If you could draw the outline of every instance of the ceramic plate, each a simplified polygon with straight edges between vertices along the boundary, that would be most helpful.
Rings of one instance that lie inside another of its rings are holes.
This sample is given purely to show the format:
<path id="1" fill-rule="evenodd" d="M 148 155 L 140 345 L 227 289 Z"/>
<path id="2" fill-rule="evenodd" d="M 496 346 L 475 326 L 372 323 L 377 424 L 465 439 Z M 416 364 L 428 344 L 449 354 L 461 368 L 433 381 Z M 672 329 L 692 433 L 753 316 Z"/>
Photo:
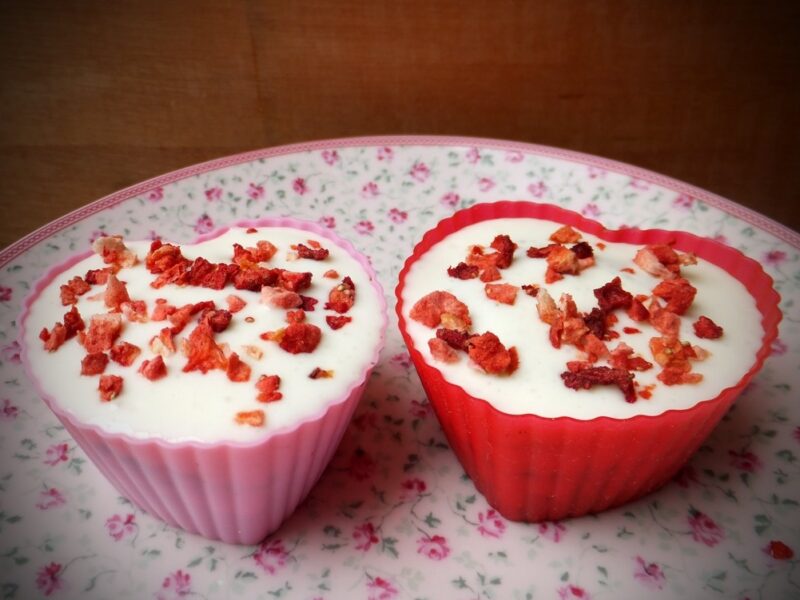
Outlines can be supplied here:
<path id="1" fill-rule="evenodd" d="M 326 141 L 263 150 L 212 161 L 159 177 L 101 199 L 44 227 L 0 253 L 0 597 L 25 599 L 42 596 L 57 598 L 409 598 L 639 598 L 651 592 L 661 598 L 787 598 L 800 596 L 800 368 L 800 236 L 767 218 L 707 192 L 651 172 L 599 158 L 539 146 L 482 139 L 421 137 L 383 137 Z M 130 239 L 160 237 L 184 243 L 227 223 L 266 215 L 291 216 L 322 222 L 372 258 L 392 307 L 397 272 L 416 241 L 442 218 L 473 203 L 511 198 L 553 202 L 598 220 L 607 226 L 680 229 L 722 240 L 761 262 L 775 280 L 785 314 L 771 358 L 701 450 L 671 484 L 644 499 L 599 515 L 561 522 L 526 525 L 506 521 L 487 505 L 450 452 L 395 328 L 390 325 L 386 347 L 355 418 L 325 475 L 296 513 L 271 537 L 255 548 L 220 544 L 168 527 L 132 506 L 106 482 L 35 394 L 20 368 L 15 321 L 28 288 L 50 267 L 103 233 L 119 233 Z"/>

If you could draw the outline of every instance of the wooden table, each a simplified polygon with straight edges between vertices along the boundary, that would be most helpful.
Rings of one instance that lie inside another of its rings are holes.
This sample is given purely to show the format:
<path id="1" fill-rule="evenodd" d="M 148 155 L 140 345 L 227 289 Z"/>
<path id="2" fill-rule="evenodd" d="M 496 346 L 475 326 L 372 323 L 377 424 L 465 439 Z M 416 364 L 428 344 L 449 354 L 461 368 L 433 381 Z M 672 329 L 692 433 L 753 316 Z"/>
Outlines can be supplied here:
<path id="1" fill-rule="evenodd" d="M 797 41 L 800 4 L 779 2 L 578 2 L 353 1 L 259 2 L 255 0 L 131 2 L 5 2 L 0 7 L 0 248 L 60 215 L 122 187 L 181 166 L 240 151 L 302 140 L 379 133 L 463 134 L 528 141 L 599 154 L 662 172 L 719 193 L 800 230 L 800 46 Z"/>

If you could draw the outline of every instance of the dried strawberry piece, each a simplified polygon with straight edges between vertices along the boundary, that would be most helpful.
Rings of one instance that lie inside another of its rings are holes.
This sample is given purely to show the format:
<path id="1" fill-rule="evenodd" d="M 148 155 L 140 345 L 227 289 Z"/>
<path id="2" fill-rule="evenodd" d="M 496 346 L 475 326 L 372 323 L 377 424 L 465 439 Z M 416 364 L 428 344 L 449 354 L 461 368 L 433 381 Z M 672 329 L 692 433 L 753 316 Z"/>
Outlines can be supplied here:
<path id="1" fill-rule="evenodd" d="M 481 270 L 479 280 L 485 283 L 492 282 L 502 279 L 502 276 L 498 268 L 494 266 L 489 266 Z"/>
<path id="2" fill-rule="evenodd" d="M 197 257 L 192 264 L 187 275 L 189 284 L 218 290 L 224 288 L 228 281 L 230 272 L 228 265 L 221 263 L 212 263 L 202 257 Z"/>
<path id="3" fill-rule="evenodd" d="M 607 332 L 606 313 L 598 307 L 595 307 L 587 314 L 583 318 L 586 326 L 594 335 L 600 339 L 606 339 Z"/>
<path id="4" fill-rule="evenodd" d="M 133 301 L 123 302 L 120 306 L 122 314 L 131 322 L 135 322 L 144 323 L 148 321 L 146 302 L 143 300 L 137 300 Z"/>
<path id="5" fill-rule="evenodd" d="M 162 298 L 158 298 L 156 301 L 156 305 L 151 316 L 152 321 L 162 321 L 166 319 L 177 310 L 175 306 L 168 304 L 166 300 Z"/>
<path id="6" fill-rule="evenodd" d="M 468 307 L 449 292 L 439 291 L 433 291 L 417 301 L 410 311 L 410 317 L 428 327 L 433 328 L 443 325 L 448 329 L 470 330 L 471 324 Z"/>
<path id="7" fill-rule="evenodd" d="M 122 377 L 115 375 L 101 375 L 99 379 L 98 389 L 100 393 L 101 401 L 106 402 L 111 401 L 121 393 L 123 386 L 123 381 Z"/>
<path id="8" fill-rule="evenodd" d="M 705 339 L 719 339 L 723 334 L 723 328 L 719 326 L 709 318 L 705 316 L 700 316 L 698 320 L 693 324 L 693 328 L 697 337 Z"/>
<path id="9" fill-rule="evenodd" d="M 456 351 L 444 341 L 437 337 L 435 337 L 428 340 L 428 345 L 432 356 L 436 360 L 446 363 L 454 363 L 458 361 L 459 357 Z"/>
<path id="10" fill-rule="evenodd" d="M 200 323 L 189 335 L 186 346 L 187 363 L 183 368 L 184 372 L 199 370 L 204 373 L 214 369 L 220 369 L 225 370 L 227 365 L 227 361 L 221 349 L 214 340 L 213 333 L 208 324 Z"/>
<path id="11" fill-rule="evenodd" d="M 107 280 L 107 286 L 104 295 L 104 302 L 106 306 L 118 313 L 121 309 L 121 304 L 130 301 L 130 297 L 128 293 L 126 284 L 118 279 L 115 275 L 111 274 Z"/>
<path id="12" fill-rule="evenodd" d="M 521 285 L 521 289 L 528 295 L 535 298 L 538 294 L 540 289 L 538 285 L 534 284 L 528 285 Z"/>
<path id="13" fill-rule="evenodd" d="M 590 362 L 595 362 L 599 359 L 609 355 L 609 350 L 604 342 L 594 334 L 590 332 L 582 338 L 579 346 L 587 355 Z"/>
<path id="14" fill-rule="evenodd" d="M 616 385 L 623 393 L 625 401 L 631 403 L 636 401 L 636 395 L 633 382 L 633 374 L 624 369 L 614 368 L 603 366 L 581 366 L 575 370 L 568 370 L 560 374 L 566 387 L 576 390 L 589 389 L 597 385 Z"/>
<path id="15" fill-rule="evenodd" d="M 285 351 L 293 354 L 313 352 L 319 343 L 321 338 L 321 330 L 317 326 L 307 323 L 293 323 L 288 325 L 278 345 Z"/>
<path id="16" fill-rule="evenodd" d="M 692 303 L 697 291 L 687 280 L 678 277 L 676 278 L 662 281 L 652 290 L 653 294 L 667 301 L 666 310 L 682 316 Z"/>
<path id="17" fill-rule="evenodd" d="M 138 346 L 128 342 L 122 341 L 113 345 L 110 350 L 110 359 L 123 366 L 131 366 L 141 352 L 141 350 Z"/>
<path id="18" fill-rule="evenodd" d="M 317 299 L 308 296 L 300 295 L 302 302 L 301 308 L 307 312 L 313 312 L 318 301 Z"/>
<path id="19" fill-rule="evenodd" d="M 332 279 L 337 279 L 339 278 L 339 274 L 336 270 L 330 269 L 324 272 L 322 277 Z"/>
<path id="20" fill-rule="evenodd" d="M 657 363 L 661 366 L 675 366 L 679 365 L 687 371 L 691 369 L 688 361 L 694 354 L 689 344 L 683 343 L 675 337 L 665 336 L 652 338 L 649 342 L 650 349 L 653 356 Z"/>
<path id="21" fill-rule="evenodd" d="M 145 266 L 151 274 L 158 274 L 165 273 L 177 267 L 182 267 L 184 271 L 191 262 L 183 256 L 180 247 L 170 244 L 164 244 L 160 240 L 156 240 L 151 243 L 150 251 L 145 259 Z"/>
<path id="22" fill-rule="evenodd" d="M 579 241 L 581 237 L 581 234 L 568 225 L 564 225 L 551 234 L 549 239 L 554 242 L 563 244 L 568 243 L 574 243 Z"/>
<path id="23" fill-rule="evenodd" d="M 286 319 L 287 323 L 300 323 L 305 321 L 306 315 L 303 310 L 293 310 L 286 313 Z"/>
<path id="24" fill-rule="evenodd" d="M 466 352 L 468 351 L 466 344 L 471 335 L 462 331 L 442 328 L 436 329 L 436 336 L 454 349 Z"/>
<path id="25" fill-rule="evenodd" d="M 193 314 L 195 313 L 194 308 L 194 304 L 187 304 L 176 310 L 169 315 L 168 320 L 173 326 L 171 330 L 173 334 L 179 334 L 189 323 Z"/>
<path id="26" fill-rule="evenodd" d="M 326 322 L 332 330 L 336 330 L 340 329 L 348 323 L 352 321 L 352 317 L 341 315 L 329 315 L 325 317 Z"/>
<path id="27" fill-rule="evenodd" d="M 546 289 L 541 289 L 537 295 L 537 309 L 540 320 L 545 323 L 552 325 L 555 320 L 561 316 L 555 302 Z"/>
<path id="28" fill-rule="evenodd" d="M 625 326 L 627 327 L 623 327 L 623 332 L 630 335 L 635 334 L 642 333 L 641 329 Z"/>
<path id="29" fill-rule="evenodd" d="M 295 246 L 294 248 L 297 252 L 298 258 L 314 260 L 318 261 L 323 260 L 328 257 L 329 253 L 327 249 L 321 247 L 317 249 L 310 248 L 301 243 Z"/>
<path id="30" fill-rule="evenodd" d="M 649 322 L 658 332 L 665 336 L 676 337 L 679 335 L 681 320 L 679 316 L 672 312 L 661 307 L 657 300 L 654 298 L 650 305 L 649 310 L 650 317 Z"/>
<path id="31" fill-rule="evenodd" d="M 518 367 L 518 359 L 515 347 L 506 349 L 497 336 L 490 332 L 471 337 L 466 343 L 469 356 L 481 369 L 490 374 L 511 374 Z"/>
<path id="32" fill-rule="evenodd" d="M 246 425 L 254 427 L 263 427 L 266 421 L 266 417 L 263 410 L 255 410 L 251 411 L 240 411 L 235 414 L 235 423 L 242 425 Z"/>
<path id="33" fill-rule="evenodd" d="M 232 313 L 236 313 L 243 309 L 246 306 L 247 302 L 238 296 L 231 294 L 226 297 L 226 302 L 228 306 L 228 310 Z"/>
<path id="34" fill-rule="evenodd" d="M 267 403 L 280 400 L 283 396 L 278 390 L 280 386 L 281 380 L 278 375 L 261 375 L 256 383 L 256 388 L 259 392 L 257 398 L 258 402 Z"/>
<path id="35" fill-rule="evenodd" d="M 489 246 L 498 252 L 494 255 L 494 264 L 499 269 L 505 269 L 509 267 L 513 260 L 513 255 L 518 246 L 512 241 L 508 235 L 502 234 L 496 236 Z"/>
<path id="36" fill-rule="evenodd" d="M 57 322 L 51 330 L 44 328 L 40 332 L 39 337 L 44 343 L 44 349 L 49 352 L 54 352 L 67 340 L 67 329 L 62 323 Z"/>
<path id="37" fill-rule="evenodd" d="M 248 234 L 253 234 L 258 232 L 258 229 L 254 227 L 250 227 L 246 229 L 245 233 Z"/>
<path id="38" fill-rule="evenodd" d="M 122 329 L 122 316 L 118 313 L 111 313 L 107 314 L 92 315 L 89 326 L 82 341 L 85 349 L 89 353 L 104 352 L 110 350 L 114 342 L 120 334 Z"/>
<path id="39" fill-rule="evenodd" d="M 580 346 L 583 338 L 590 332 L 584 321 L 584 319 L 580 317 L 574 317 L 570 318 L 564 318 L 561 334 L 561 342 L 564 343 L 576 346 Z"/>
<path id="40" fill-rule="evenodd" d="M 92 247 L 95 253 L 101 256 L 106 264 L 111 264 L 117 267 L 130 267 L 136 264 L 138 260 L 137 256 L 130 250 L 124 244 L 120 235 L 112 236 L 100 237 L 93 242 Z"/>
<path id="41" fill-rule="evenodd" d="M 65 284 L 60 286 L 60 296 L 62 305 L 66 306 L 77 302 L 77 297 L 82 295 L 89 291 L 91 287 L 84 279 L 79 276 L 75 276 Z"/>
<path id="42" fill-rule="evenodd" d="M 246 248 L 237 243 L 234 243 L 233 248 L 234 252 L 232 262 L 244 269 L 256 268 L 259 261 L 256 255 L 258 252 L 257 248 Z"/>
<path id="43" fill-rule="evenodd" d="M 457 279 L 466 280 L 477 278 L 480 273 L 480 269 L 475 265 L 468 265 L 464 262 L 460 262 L 454 267 L 448 267 L 447 272 L 449 276 Z"/>
<path id="44" fill-rule="evenodd" d="M 334 376 L 334 370 L 325 370 L 318 367 L 315 367 L 308 376 L 311 379 L 328 379 Z"/>
<path id="45" fill-rule="evenodd" d="M 610 312 L 618 308 L 626 309 L 630 307 L 633 301 L 633 295 L 622 289 L 620 277 L 615 277 L 612 281 L 593 291 L 596 298 L 597 298 L 600 309 L 606 312 Z"/>
<path id="46" fill-rule="evenodd" d="M 94 269 L 88 270 L 84 277 L 86 282 L 91 285 L 104 285 L 107 281 L 108 276 L 111 274 L 112 270 L 110 267 L 99 269 Z"/>
<path id="47" fill-rule="evenodd" d="M 165 364 L 161 355 L 157 355 L 156 357 L 142 361 L 138 371 L 140 373 L 149 380 L 154 381 L 162 378 L 167 375 L 167 369 Z"/>
<path id="48" fill-rule="evenodd" d="M 546 258 L 550 253 L 559 248 L 564 247 L 560 244 L 549 244 L 548 246 L 540 247 L 531 247 L 526 251 L 526 255 L 531 258 Z"/>
<path id="49" fill-rule="evenodd" d="M 209 309 L 204 312 L 201 318 L 201 321 L 207 323 L 213 332 L 219 333 L 227 329 L 232 319 L 232 314 L 230 311 L 223 309 Z"/>
<path id="50" fill-rule="evenodd" d="M 269 286 L 265 286 L 261 288 L 261 302 L 273 307 L 283 309 L 289 309 L 301 307 L 303 303 L 301 296 L 297 293 Z"/>
<path id="51" fill-rule="evenodd" d="M 678 385 L 699 383 L 703 378 L 702 374 L 686 371 L 680 367 L 667 366 L 663 368 L 661 372 L 657 375 L 657 379 L 666 385 Z"/>
<path id="52" fill-rule="evenodd" d="M 247 355 L 256 360 L 260 360 L 263 356 L 263 352 L 258 346 L 254 345 L 243 345 L 242 347 Z"/>
<path id="53" fill-rule="evenodd" d="M 583 241 L 573 245 L 570 249 L 576 256 L 579 260 L 593 257 L 593 248 L 587 242 Z"/>
<path id="54" fill-rule="evenodd" d="M 278 284 L 285 290 L 293 292 L 300 292 L 310 287 L 312 278 L 312 273 L 308 272 L 296 272 L 281 270 L 278 280 Z"/>
<path id="55" fill-rule="evenodd" d="M 575 253 L 569 249 L 563 246 L 559 246 L 548 253 L 546 259 L 549 269 L 559 274 L 577 274 L 579 271 L 578 259 Z"/>
<path id="56" fill-rule="evenodd" d="M 155 353 L 161 355 L 168 355 L 175 352 L 174 334 L 171 328 L 166 327 L 161 329 L 158 335 L 150 339 L 150 349 Z"/>
<path id="57" fill-rule="evenodd" d="M 158 275 L 156 279 L 150 283 L 151 287 L 158 289 L 168 284 L 173 284 L 181 286 L 184 286 L 188 284 L 188 271 L 191 264 L 188 260 L 187 261 L 176 264 Z"/>
<path id="58" fill-rule="evenodd" d="M 228 358 L 228 363 L 226 371 L 228 379 L 234 382 L 245 382 L 249 380 L 251 375 L 251 369 L 247 364 L 242 361 L 236 352 L 233 352 Z"/>
<path id="59" fill-rule="evenodd" d="M 632 371 L 644 371 L 653 367 L 653 365 L 640 356 L 633 356 L 634 352 L 633 348 L 621 342 L 615 349 L 611 351 L 608 361 L 612 367 Z"/>
<path id="60" fill-rule="evenodd" d="M 626 311 L 629 317 L 633 320 L 639 322 L 643 322 L 648 321 L 650 317 L 650 313 L 639 298 L 633 297 L 631 304 Z"/>
<path id="61" fill-rule="evenodd" d="M 325 303 L 325 308 L 342 314 L 347 312 L 353 305 L 355 301 L 355 285 L 350 277 L 346 276 L 342 281 L 329 292 L 328 302 Z"/>
<path id="62" fill-rule="evenodd" d="M 76 306 L 73 306 L 63 317 L 63 324 L 65 329 L 66 339 L 70 339 L 76 335 L 79 331 L 83 331 L 85 328 L 85 323 Z"/>
<path id="63" fill-rule="evenodd" d="M 90 353 L 84 356 L 81 362 L 81 375 L 85 375 L 89 376 L 98 375 L 104 372 L 109 360 L 108 355 L 102 352 L 98 352 L 94 353 Z"/>
<path id="64" fill-rule="evenodd" d="M 504 304 L 514 305 L 519 287 L 509 284 L 497 284 L 487 283 L 484 288 L 486 296 L 491 299 Z"/>

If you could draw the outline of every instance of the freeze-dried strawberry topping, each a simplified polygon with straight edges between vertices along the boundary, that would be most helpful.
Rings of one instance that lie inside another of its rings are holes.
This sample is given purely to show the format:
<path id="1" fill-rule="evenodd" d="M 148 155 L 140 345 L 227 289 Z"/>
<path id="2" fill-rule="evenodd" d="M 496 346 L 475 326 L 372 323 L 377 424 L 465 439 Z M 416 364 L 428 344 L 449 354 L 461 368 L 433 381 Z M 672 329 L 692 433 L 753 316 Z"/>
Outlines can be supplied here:
<path id="1" fill-rule="evenodd" d="M 228 358 L 228 364 L 226 370 L 226 372 L 228 379 L 234 382 L 245 382 L 249 380 L 251 375 L 251 369 L 247 364 L 242 361 L 236 352 L 233 352 Z"/>
<path id="2" fill-rule="evenodd" d="M 110 350 L 113 344 L 122 331 L 122 316 L 118 313 L 103 314 L 93 315 L 90 320 L 89 326 L 84 335 L 82 342 L 84 347 L 88 353 L 104 352 Z"/>
<path id="3" fill-rule="evenodd" d="M 481 369 L 490 374 L 510 374 L 515 371 L 519 363 L 516 348 L 506 349 L 497 336 L 490 332 L 468 338 L 466 345 L 469 356 Z"/>
<path id="4" fill-rule="evenodd" d="M 60 286 L 60 296 L 62 305 L 66 306 L 77 302 L 77 297 L 82 295 L 89 291 L 91 287 L 84 279 L 79 276 L 75 276 L 65 284 Z"/>
<path id="5" fill-rule="evenodd" d="M 678 337 L 681 323 L 680 316 L 662 307 L 656 298 L 653 298 L 649 307 L 649 322 L 658 332 L 665 336 Z"/>
<path id="6" fill-rule="evenodd" d="M 481 272 L 477 265 L 468 265 L 464 262 L 460 262 L 454 267 L 448 267 L 447 272 L 449 276 L 457 279 L 466 280 L 477 278 Z"/>
<path id="7" fill-rule="evenodd" d="M 410 317 L 428 327 L 434 328 L 440 325 L 448 329 L 468 330 L 472 326 L 468 308 L 451 293 L 442 291 L 433 291 L 417 301 L 410 311 Z"/>
<path id="8" fill-rule="evenodd" d="M 488 266 L 480 272 L 479 280 L 485 283 L 492 282 L 502 279 L 502 276 L 498 268 L 494 266 Z"/>
<path id="9" fill-rule="evenodd" d="M 328 379 L 334 376 L 334 370 L 326 370 L 316 367 L 310 372 L 308 377 L 311 379 Z"/>
<path id="10" fill-rule="evenodd" d="M 556 230 L 549 238 L 551 241 L 562 244 L 579 242 L 581 234 L 568 225 L 564 225 Z"/>
<path id="11" fill-rule="evenodd" d="M 325 278 L 332 279 L 337 279 L 339 278 L 339 274 L 336 270 L 330 269 L 323 273 L 323 277 Z"/>
<path id="12" fill-rule="evenodd" d="M 137 346 L 124 340 L 113 345 L 110 350 L 110 359 L 123 366 L 131 366 L 141 352 L 141 349 Z"/>
<path id="13" fill-rule="evenodd" d="M 331 329 L 337 330 L 343 327 L 348 323 L 352 321 L 352 317 L 341 315 L 327 315 L 325 318 L 326 322 Z"/>
<path id="14" fill-rule="evenodd" d="M 342 281 L 329 292 L 328 302 L 325 303 L 325 308 L 342 314 L 347 312 L 353 305 L 355 301 L 355 285 L 350 277 L 346 276 Z"/>
<path id="15" fill-rule="evenodd" d="M 143 376 L 149 380 L 154 381 L 162 378 L 167 375 L 167 371 L 166 366 L 161 355 L 157 355 L 156 357 L 142 361 L 142 362 L 138 370 Z"/>
<path id="16" fill-rule="evenodd" d="M 519 287 L 509 284 L 497 284 L 487 283 L 484 288 L 487 297 L 500 303 L 510 305 L 514 305 Z"/>
<path id="17" fill-rule="evenodd" d="M 166 300 L 162 298 L 158 298 L 154 309 L 151 318 L 154 321 L 164 321 L 177 310 L 175 306 L 168 304 Z"/>
<path id="18" fill-rule="evenodd" d="M 638 251 L 633 260 L 639 267 L 650 274 L 663 279 L 670 279 L 680 276 L 680 267 L 684 265 L 689 265 L 696 264 L 696 256 L 689 254 L 680 254 L 668 245 L 661 244 L 659 245 L 648 245 Z"/>
<path id="19" fill-rule="evenodd" d="M 213 369 L 220 369 L 225 370 L 227 365 L 226 359 L 222 350 L 216 343 L 213 336 L 213 333 L 208 324 L 202 322 L 191 332 L 188 338 L 185 350 L 187 358 L 187 362 L 183 369 L 184 372 L 188 372 L 198 370 L 205 373 Z"/>
<path id="20" fill-rule="evenodd" d="M 436 337 L 428 340 L 428 344 L 431 354 L 435 360 L 447 363 L 456 363 L 459 359 L 458 353 L 442 339 Z"/>
<path id="21" fill-rule="evenodd" d="M 148 321 L 147 308 L 145 300 L 137 300 L 135 301 L 131 301 L 123 302 L 120 306 L 121 311 L 128 321 L 143 323 Z"/>
<path id="22" fill-rule="evenodd" d="M 521 285 L 521 289 L 528 295 L 535 298 L 538 295 L 540 287 L 534 283 L 529 285 Z"/>
<path id="23" fill-rule="evenodd" d="M 233 285 L 237 289 L 258 292 L 264 286 L 268 286 L 273 285 L 277 282 L 278 274 L 276 269 L 267 269 L 259 267 L 250 269 L 242 269 L 233 273 L 232 278 Z"/>
<path id="24" fill-rule="evenodd" d="M 84 356 L 81 362 L 81 375 L 85 375 L 89 376 L 98 375 L 104 372 L 109 360 L 108 355 L 102 352 L 98 352 L 94 353 L 90 353 Z"/>
<path id="25" fill-rule="evenodd" d="M 635 402 L 636 396 L 633 381 L 633 374 L 624 369 L 614 368 L 603 366 L 594 366 L 584 363 L 572 362 L 567 365 L 569 370 L 562 373 L 561 377 L 566 387 L 576 390 L 589 389 L 597 385 L 616 385 L 623 393 L 625 400 L 630 403 Z"/>
<path id="26" fill-rule="evenodd" d="M 117 268 L 128 267 L 134 266 L 138 260 L 137 256 L 130 250 L 124 244 L 120 235 L 113 236 L 101 237 L 95 240 L 92 245 L 94 252 L 102 257 L 104 263 L 112 265 Z"/>
<path id="27" fill-rule="evenodd" d="M 667 310 L 678 315 L 684 314 L 693 301 L 697 291 L 688 281 L 680 277 L 675 278 L 662 281 L 652 290 L 653 294 L 667 301 L 666 311 Z"/>
<path id="28" fill-rule="evenodd" d="M 49 352 L 54 352 L 67 340 L 67 329 L 61 322 L 57 322 L 51 330 L 44 328 L 40 332 L 39 337 L 44 343 L 43 348 Z"/>
<path id="29" fill-rule="evenodd" d="M 526 251 L 526 255 L 531 258 L 546 258 L 553 251 L 558 248 L 564 247 L 560 244 L 550 244 L 543 247 L 531 247 Z"/>
<path id="30" fill-rule="evenodd" d="M 312 278 L 312 273 L 308 272 L 295 272 L 284 270 L 280 270 L 278 282 L 281 287 L 288 291 L 296 292 L 300 292 L 310 287 Z"/>
<path id="31" fill-rule="evenodd" d="M 508 235 L 502 234 L 496 236 L 489 246 L 497 251 L 496 252 L 494 264 L 498 269 L 504 269 L 509 267 L 513 260 L 513 255 L 518 246 L 512 241 Z"/>
<path id="32" fill-rule="evenodd" d="M 258 402 L 267 403 L 280 400 L 284 396 L 278 391 L 281 381 L 279 375 L 261 375 L 256 383 L 256 388 L 258 392 L 257 398 Z"/>
<path id="33" fill-rule="evenodd" d="M 593 250 L 590 244 L 584 241 L 573 245 L 570 249 L 576 256 L 579 260 L 593 257 Z"/>
<path id="34" fill-rule="evenodd" d="M 70 339 L 76 335 L 79 331 L 83 331 L 85 328 L 85 323 L 76 306 L 74 306 L 63 316 L 63 323 L 65 330 L 66 339 Z"/>
<path id="35" fill-rule="evenodd" d="M 188 270 L 191 263 L 186 261 L 176 264 L 158 275 L 159 276 L 150 283 L 151 287 L 158 289 L 168 284 L 174 284 L 182 286 L 186 285 L 188 280 Z"/>
<path id="36" fill-rule="evenodd" d="M 174 341 L 174 335 L 171 328 L 166 327 L 160 330 L 159 334 L 151 339 L 149 344 L 151 351 L 162 356 L 174 353 L 176 349 Z"/>
<path id="37" fill-rule="evenodd" d="M 640 356 L 633 356 L 634 352 L 633 348 L 621 342 L 615 349 L 610 352 L 608 362 L 612 367 L 622 369 L 629 371 L 646 371 L 654 366 L 649 362 Z"/>
<path id="38" fill-rule="evenodd" d="M 212 263 L 202 257 L 197 257 L 192 264 L 186 275 L 188 284 L 218 290 L 223 289 L 227 283 L 230 277 L 231 269 L 229 265 L 222 263 Z"/>
<path id="39" fill-rule="evenodd" d="M 107 286 L 104 295 L 104 301 L 105 305 L 114 311 L 119 312 L 122 303 L 131 301 L 128 293 L 126 284 L 120 281 L 116 276 L 112 274 L 107 278 Z"/>
<path id="40" fill-rule="evenodd" d="M 238 296 L 231 294 L 226 297 L 226 302 L 228 306 L 228 310 L 232 313 L 236 313 L 243 309 L 246 306 L 247 302 Z"/>
<path id="41" fill-rule="evenodd" d="M 624 327 L 623 328 L 623 332 L 626 334 L 634 334 L 643 333 L 640 329 L 632 327 L 626 327 L 628 326 Z"/>
<path id="42" fill-rule="evenodd" d="M 630 307 L 633 301 L 633 295 L 622 289 L 620 277 L 615 277 L 612 281 L 594 290 L 594 294 L 598 301 L 599 308 L 605 312 L 609 312 L 618 308 L 626 309 Z"/>
<path id="43" fill-rule="evenodd" d="M 123 381 L 122 377 L 115 375 L 101 375 L 99 379 L 98 389 L 100 393 L 101 401 L 106 402 L 110 401 L 117 397 L 121 393 L 123 386 Z"/>
<path id="44" fill-rule="evenodd" d="M 644 305 L 642 300 L 635 296 L 632 300 L 631 305 L 627 308 L 626 312 L 631 319 L 638 322 L 642 322 L 646 321 L 650 318 L 650 314 L 648 310 Z"/>
<path id="45" fill-rule="evenodd" d="M 87 283 L 91 285 L 102 285 L 106 283 L 108 276 L 112 273 L 112 269 L 109 267 L 104 268 L 88 270 L 84 278 Z"/>
<path id="46" fill-rule="evenodd" d="M 291 310 L 286 313 L 286 319 L 287 323 L 300 323 L 305 321 L 306 315 L 303 310 Z"/>
<path id="47" fill-rule="evenodd" d="M 214 333 L 219 333 L 227 329 L 232 319 L 232 315 L 230 311 L 223 309 L 207 309 L 202 314 L 200 321 L 202 323 L 206 323 Z"/>
<path id="48" fill-rule="evenodd" d="M 308 296 L 300 295 L 302 302 L 301 309 L 307 312 L 313 312 L 318 301 L 317 299 Z"/>
<path id="49" fill-rule="evenodd" d="M 319 343 L 321 338 L 321 331 L 317 326 L 307 323 L 292 323 L 287 326 L 281 339 L 278 345 L 285 351 L 293 354 L 304 353 L 309 353 L 314 351 Z"/>
<path id="50" fill-rule="evenodd" d="M 667 385 L 673 385 L 687 383 L 696 383 L 702 380 L 701 374 L 691 372 L 691 365 L 690 360 L 698 360 L 698 355 L 690 344 L 681 341 L 675 337 L 664 336 L 651 338 L 649 345 L 654 358 L 658 364 L 663 367 L 657 378 Z"/>
<path id="51" fill-rule="evenodd" d="M 698 320 L 693 324 L 693 328 L 697 337 L 705 339 L 719 339 L 723 334 L 723 328 L 719 326 L 709 318 L 705 316 L 700 316 Z"/>
<path id="52" fill-rule="evenodd" d="M 168 319 L 172 326 L 171 330 L 173 334 L 178 334 L 188 325 L 196 311 L 194 309 L 195 304 L 187 304 L 172 312 L 168 317 Z"/>
<path id="53" fill-rule="evenodd" d="M 318 261 L 323 260 L 328 257 L 329 253 L 327 249 L 320 247 L 315 249 L 308 247 L 301 243 L 292 247 L 297 253 L 298 258 L 303 259 L 317 260 Z"/>
<path id="54" fill-rule="evenodd" d="M 564 274 L 576 275 L 579 271 L 579 267 L 577 255 L 569 249 L 563 246 L 555 247 L 547 256 L 546 259 L 548 266 L 545 277 L 545 283 L 552 283 L 561 279 Z"/>
<path id="55" fill-rule="evenodd" d="M 605 339 L 607 335 L 607 316 L 605 312 L 596 306 L 588 313 L 584 315 L 583 319 L 588 329 L 599 339 Z"/>
<path id="56" fill-rule="evenodd" d="M 303 303 L 301 296 L 295 292 L 289 291 L 274 287 L 264 286 L 261 290 L 261 302 L 273 307 L 283 309 L 289 309 L 301 307 Z"/>
<path id="57" fill-rule="evenodd" d="M 235 423 L 242 425 L 247 425 L 253 427 L 260 427 L 264 426 L 266 419 L 264 411 L 259 409 L 251 411 L 241 411 L 236 413 L 235 418 Z"/>
<path id="58" fill-rule="evenodd" d="M 251 247 L 245 248 L 236 242 L 233 246 L 234 249 L 233 262 L 244 269 L 248 269 L 257 267 L 258 263 L 269 261 L 277 251 L 277 247 L 265 240 L 261 240 L 257 242 L 256 247 Z"/>
<path id="59" fill-rule="evenodd" d="M 467 352 L 468 349 L 466 343 L 471 336 L 472 335 L 463 331 L 441 328 L 436 330 L 436 337 L 440 339 L 456 350 Z"/>
<path id="60" fill-rule="evenodd" d="M 182 254 L 180 247 L 172 244 L 165 244 L 159 240 L 156 240 L 151 243 L 150 250 L 145 259 L 145 266 L 151 274 L 158 274 L 166 272 L 175 266 L 181 264 L 188 266 L 189 262 Z"/>

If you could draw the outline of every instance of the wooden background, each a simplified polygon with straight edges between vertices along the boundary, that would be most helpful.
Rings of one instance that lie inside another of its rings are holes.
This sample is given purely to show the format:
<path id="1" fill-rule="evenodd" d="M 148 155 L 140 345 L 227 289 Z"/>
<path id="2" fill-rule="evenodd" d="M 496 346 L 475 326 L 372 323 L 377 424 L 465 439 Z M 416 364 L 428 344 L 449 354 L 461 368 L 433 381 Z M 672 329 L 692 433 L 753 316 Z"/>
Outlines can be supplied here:
<path id="1" fill-rule="evenodd" d="M 0 248 L 72 209 L 137 181 L 203 160 L 250 149 L 310 139 L 381 133 L 426 133 L 486 136 L 553 145 L 606 156 L 669 174 L 747 205 L 800 230 L 800 2 L 569 0 L 554 2 L 435 0 L 269 2 L 256 0 L 46 1 L 0 3 Z"/>

